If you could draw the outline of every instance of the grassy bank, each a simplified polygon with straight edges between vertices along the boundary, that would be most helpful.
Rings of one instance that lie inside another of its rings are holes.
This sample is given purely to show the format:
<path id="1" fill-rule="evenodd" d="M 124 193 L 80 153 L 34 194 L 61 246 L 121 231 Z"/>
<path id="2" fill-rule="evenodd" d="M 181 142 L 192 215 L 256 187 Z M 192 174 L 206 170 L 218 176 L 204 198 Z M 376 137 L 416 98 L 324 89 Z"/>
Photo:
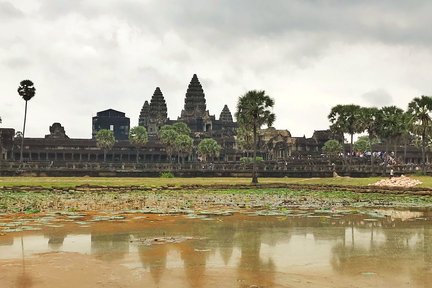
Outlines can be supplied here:
<path id="1" fill-rule="evenodd" d="M 123 178 L 67 177 L 0 177 L 0 186 L 31 186 L 54 187 L 73 187 L 81 185 L 121 186 L 132 186 L 134 185 L 148 187 L 158 187 L 171 185 L 175 186 L 194 185 L 226 185 L 249 184 L 251 178 Z M 363 186 L 374 183 L 381 179 L 380 177 L 360 178 L 339 177 L 337 178 L 260 178 L 259 181 L 264 184 L 273 183 L 311 184 L 326 185 L 346 185 Z M 423 182 L 422 187 L 432 187 L 432 177 L 413 177 Z"/>

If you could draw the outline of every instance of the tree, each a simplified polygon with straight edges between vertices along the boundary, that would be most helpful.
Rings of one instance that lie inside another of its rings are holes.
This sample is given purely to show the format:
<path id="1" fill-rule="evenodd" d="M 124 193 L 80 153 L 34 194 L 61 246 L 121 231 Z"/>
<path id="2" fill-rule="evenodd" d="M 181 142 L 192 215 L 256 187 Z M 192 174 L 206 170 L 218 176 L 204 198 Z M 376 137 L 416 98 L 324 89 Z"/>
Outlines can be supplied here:
<path id="1" fill-rule="evenodd" d="M 322 147 L 323 152 L 329 156 L 330 158 L 334 158 L 338 156 L 342 151 L 343 153 L 343 146 L 339 141 L 332 139 L 325 142 L 323 148 Z"/>
<path id="2" fill-rule="evenodd" d="M 35 96 L 35 92 L 36 90 L 32 81 L 28 80 L 24 80 L 20 82 L 20 85 L 17 90 L 18 94 L 25 100 L 25 108 L 24 121 L 22 134 L 23 134 L 21 142 L 20 155 L 20 162 L 24 161 L 23 160 L 23 150 L 24 144 L 25 130 L 27 114 L 27 102 L 32 98 Z"/>
<path id="3" fill-rule="evenodd" d="M 253 134 L 251 130 L 248 130 L 244 127 L 240 127 L 236 129 L 236 141 L 238 148 L 244 151 L 246 151 L 246 155 L 249 156 L 249 151 L 253 149 Z"/>
<path id="4" fill-rule="evenodd" d="M 381 125 L 379 120 L 381 116 L 381 110 L 375 107 L 360 107 L 360 120 L 361 124 L 359 124 L 368 134 L 369 147 L 371 154 L 371 166 L 373 166 L 374 162 L 372 147 L 373 144 L 377 143 L 378 136 Z"/>
<path id="5" fill-rule="evenodd" d="M 353 147 L 355 152 L 364 153 L 372 150 L 371 143 L 368 136 L 361 136 L 354 142 L 354 146 Z"/>
<path id="6" fill-rule="evenodd" d="M 184 157 L 189 154 L 191 153 L 193 146 L 193 141 L 191 137 L 187 135 L 178 135 L 175 140 L 175 150 L 177 151 L 179 159 L 179 163 L 181 157 L 183 161 L 181 162 L 184 162 Z"/>
<path id="7" fill-rule="evenodd" d="M 425 169 L 425 156 L 427 144 L 429 141 L 432 130 L 432 120 L 431 116 L 432 110 L 432 97 L 428 96 L 421 96 L 420 98 L 416 97 L 409 103 L 407 112 L 410 118 L 411 127 L 413 133 L 421 138 L 421 148 L 423 169 Z"/>
<path id="8" fill-rule="evenodd" d="M 216 140 L 209 138 L 205 139 L 203 139 L 198 145 L 198 152 L 200 156 L 204 157 L 205 161 L 207 161 L 209 157 L 218 157 L 221 149 L 221 147 L 217 142 Z"/>
<path id="9" fill-rule="evenodd" d="M 161 143 L 165 145 L 165 148 L 169 158 L 169 162 L 171 163 L 172 159 L 172 155 L 174 151 L 175 147 L 175 143 L 176 139 L 179 135 L 175 130 L 172 125 L 165 125 L 163 126 L 162 126 L 159 132 L 159 136 Z"/>
<path id="10" fill-rule="evenodd" d="M 142 126 L 136 126 L 131 129 L 129 133 L 129 139 L 130 143 L 136 147 L 137 153 L 136 161 L 138 164 L 139 160 L 139 151 L 148 141 L 148 136 L 146 128 Z"/>
<path id="11" fill-rule="evenodd" d="M 178 122 L 174 124 L 173 123 L 172 128 L 180 135 L 190 135 L 191 131 L 190 129 L 185 123 L 181 122 Z"/>
<path id="12" fill-rule="evenodd" d="M 239 126 L 247 131 L 252 131 L 253 139 L 253 157 L 252 180 L 254 184 L 258 183 L 257 172 L 257 165 L 256 161 L 257 155 L 257 138 L 259 130 L 263 125 L 271 126 L 275 120 L 275 114 L 271 110 L 274 105 L 274 100 L 262 91 L 252 90 L 240 97 L 237 104 L 237 110 L 235 114 Z"/>
<path id="13" fill-rule="evenodd" d="M 101 149 L 103 149 L 104 155 L 104 162 L 106 162 L 106 157 L 107 151 L 111 150 L 113 147 L 115 143 L 115 139 L 113 131 L 106 129 L 102 129 L 97 132 L 96 136 L 97 146 Z"/>
<path id="14" fill-rule="evenodd" d="M 389 146 L 391 143 L 394 144 L 395 149 L 395 159 L 397 155 L 396 153 L 398 141 L 402 136 L 404 132 L 404 111 L 396 106 L 387 106 L 381 108 L 381 113 L 379 119 L 380 124 L 380 128 L 378 134 L 381 140 L 385 140 L 386 146 L 386 153 L 385 164 L 387 164 L 388 158 Z"/>
<path id="15" fill-rule="evenodd" d="M 362 115 L 360 106 L 350 104 L 352 105 L 338 105 L 332 108 L 328 118 L 332 124 L 331 123 L 330 129 L 336 133 L 346 133 L 350 135 L 350 154 L 352 157 L 353 147 L 353 134 L 364 132 L 364 127 L 361 120 L 362 119 Z"/>

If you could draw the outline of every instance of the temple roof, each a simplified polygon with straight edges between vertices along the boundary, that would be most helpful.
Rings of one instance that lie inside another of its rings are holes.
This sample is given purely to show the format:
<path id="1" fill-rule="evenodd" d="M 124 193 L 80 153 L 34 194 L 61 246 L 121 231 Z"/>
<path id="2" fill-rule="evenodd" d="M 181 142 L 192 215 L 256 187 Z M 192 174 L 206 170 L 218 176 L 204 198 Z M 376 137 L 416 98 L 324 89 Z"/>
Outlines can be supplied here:
<path id="1" fill-rule="evenodd" d="M 181 118 L 190 117 L 199 117 L 204 115 L 206 110 L 206 101 L 204 92 L 196 74 L 194 74 L 189 85 L 186 93 L 184 109 L 181 113 Z"/>
<path id="2" fill-rule="evenodd" d="M 150 106 L 148 102 L 149 101 L 145 101 L 140 113 L 139 118 L 139 125 L 142 126 L 146 126 L 149 118 Z"/>
<path id="3" fill-rule="evenodd" d="M 167 116 L 167 107 L 166 102 L 161 91 L 159 87 L 156 87 L 156 88 L 150 102 L 149 109 L 150 118 L 153 120 L 166 120 Z"/>
<path id="4" fill-rule="evenodd" d="M 233 122 L 233 118 L 231 113 L 227 105 L 225 105 L 222 110 L 220 115 L 219 120 L 223 122 Z"/>

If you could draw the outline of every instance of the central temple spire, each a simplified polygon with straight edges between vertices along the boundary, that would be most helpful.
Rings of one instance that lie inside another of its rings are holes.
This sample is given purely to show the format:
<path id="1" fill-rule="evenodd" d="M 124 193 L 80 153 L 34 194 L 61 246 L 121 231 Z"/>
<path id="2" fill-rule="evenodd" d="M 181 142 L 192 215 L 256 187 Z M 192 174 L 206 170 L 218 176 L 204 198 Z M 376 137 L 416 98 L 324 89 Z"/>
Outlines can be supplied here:
<path id="1" fill-rule="evenodd" d="M 188 87 L 186 94 L 184 108 L 181 113 L 181 118 L 200 117 L 204 116 L 206 109 L 206 101 L 204 92 L 196 74 L 194 74 Z"/>

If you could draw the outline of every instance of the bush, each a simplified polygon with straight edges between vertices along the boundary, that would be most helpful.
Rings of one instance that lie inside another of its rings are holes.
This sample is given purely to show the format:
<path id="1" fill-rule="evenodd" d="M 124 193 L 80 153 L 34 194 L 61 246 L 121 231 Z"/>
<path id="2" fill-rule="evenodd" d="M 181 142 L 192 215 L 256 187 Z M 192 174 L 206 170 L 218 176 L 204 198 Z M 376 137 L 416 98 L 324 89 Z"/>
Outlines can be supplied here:
<path id="1" fill-rule="evenodd" d="M 173 178 L 175 177 L 173 173 L 171 172 L 163 172 L 160 174 L 160 178 Z"/>
<path id="2" fill-rule="evenodd" d="M 252 164 L 253 162 L 253 158 L 251 157 L 244 157 L 240 158 L 240 163 L 244 165 Z M 263 161 L 264 161 L 262 157 L 257 156 L 256 159 L 256 163 L 259 164 L 263 163 Z"/>

